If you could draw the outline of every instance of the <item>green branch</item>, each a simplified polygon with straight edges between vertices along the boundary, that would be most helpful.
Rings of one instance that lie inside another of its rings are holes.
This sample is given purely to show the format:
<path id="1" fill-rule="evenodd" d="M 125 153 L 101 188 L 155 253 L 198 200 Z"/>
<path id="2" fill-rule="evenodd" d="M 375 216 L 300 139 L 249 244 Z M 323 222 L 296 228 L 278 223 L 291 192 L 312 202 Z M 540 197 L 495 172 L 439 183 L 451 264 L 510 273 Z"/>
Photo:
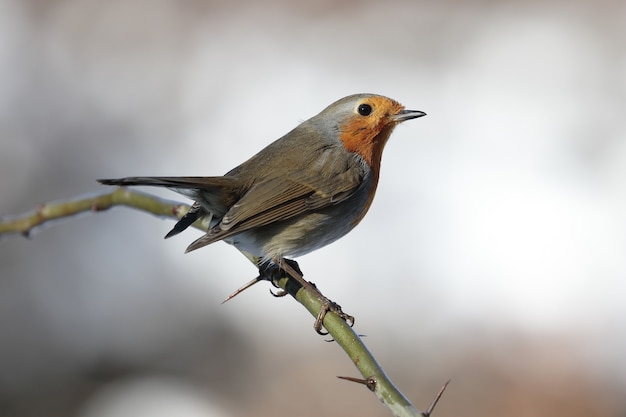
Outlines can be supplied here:
<path id="1" fill-rule="evenodd" d="M 173 218 L 181 218 L 188 210 L 190 206 L 166 200 L 147 194 L 118 187 L 115 191 L 81 197 L 71 200 L 43 204 L 33 211 L 20 216 L 0 219 L 0 237 L 12 234 L 20 234 L 29 237 L 37 230 L 56 220 L 65 219 L 81 213 L 103 211 L 115 206 L 126 206 L 162 217 Z M 359 337 L 346 322 L 330 311 L 323 321 L 324 327 L 338 344 L 344 349 L 362 375 L 363 379 L 341 377 L 364 385 L 374 393 L 384 405 L 388 407 L 394 416 L 401 417 L 429 416 L 447 385 L 447 382 L 426 411 L 422 412 L 416 409 L 393 384 Z M 275 283 L 292 296 L 316 318 L 321 307 L 320 301 L 315 294 L 301 287 L 291 277 L 283 277 Z M 207 225 L 197 222 L 193 225 L 203 231 L 207 231 Z"/>

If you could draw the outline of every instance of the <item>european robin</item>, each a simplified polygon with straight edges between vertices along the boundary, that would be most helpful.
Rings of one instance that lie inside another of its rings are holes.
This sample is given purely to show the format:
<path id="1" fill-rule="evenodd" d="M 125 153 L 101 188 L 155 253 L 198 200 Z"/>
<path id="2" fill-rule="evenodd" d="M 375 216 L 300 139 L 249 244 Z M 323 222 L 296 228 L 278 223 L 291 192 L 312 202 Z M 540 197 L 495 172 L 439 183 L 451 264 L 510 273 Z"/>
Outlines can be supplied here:
<path id="1" fill-rule="evenodd" d="M 208 220 L 209 230 L 188 246 L 188 252 L 221 240 L 233 245 L 252 259 L 258 259 L 260 276 L 249 284 L 269 277 L 269 271 L 285 270 L 304 286 L 317 292 L 323 306 L 314 327 L 320 334 L 324 316 L 330 309 L 353 322 L 353 318 L 341 312 L 340 307 L 322 296 L 311 283 L 304 280 L 296 263 L 286 258 L 300 256 L 329 244 L 345 235 L 361 221 L 372 203 L 379 178 L 382 151 L 393 129 L 401 122 L 424 116 L 423 111 L 407 110 L 395 100 L 383 96 L 370 94 L 356 94 L 338 100 L 313 117 L 305 121 L 246 161 L 222 176 L 206 177 L 133 177 L 97 180 L 102 184 L 125 186 L 141 185 L 166 187 L 195 200 L 189 212 L 180 219 L 165 238 L 178 234 L 199 219 Z"/>

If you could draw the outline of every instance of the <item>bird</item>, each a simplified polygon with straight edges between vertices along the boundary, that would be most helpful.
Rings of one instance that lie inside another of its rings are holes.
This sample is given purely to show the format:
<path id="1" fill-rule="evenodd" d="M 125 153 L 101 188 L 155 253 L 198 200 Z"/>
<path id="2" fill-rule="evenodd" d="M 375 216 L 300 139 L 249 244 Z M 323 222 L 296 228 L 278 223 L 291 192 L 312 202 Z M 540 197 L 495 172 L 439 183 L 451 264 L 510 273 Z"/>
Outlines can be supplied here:
<path id="1" fill-rule="evenodd" d="M 315 286 L 304 279 L 297 263 L 290 258 L 298 257 L 330 244 L 350 232 L 363 218 L 372 204 L 379 180 L 382 152 L 394 128 L 400 123 L 427 115 L 423 111 L 409 110 L 395 100 L 378 94 L 354 94 L 335 101 L 318 114 L 303 122 L 244 162 L 222 176 L 152 177 L 130 177 L 98 180 L 101 184 L 121 186 L 149 186 L 166 187 L 195 201 L 190 209 L 165 237 L 169 238 L 185 230 L 197 220 L 203 220 L 209 224 L 207 232 L 191 243 L 185 252 L 192 251 L 218 241 L 224 241 L 234 246 L 251 259 L 255 259 L 261 275 L 235 292 L 230 298 L 257 281 L 264 279 L 272 281 L 276 273 L 287 272 L 303 286 L 317 292 L 322 305 L 313 328 L 322 335 L 323 319 L 328 311 L 333 311 L 352 324 L 355 318 L 342 312 L 341 307 L 324 297 Z"/>

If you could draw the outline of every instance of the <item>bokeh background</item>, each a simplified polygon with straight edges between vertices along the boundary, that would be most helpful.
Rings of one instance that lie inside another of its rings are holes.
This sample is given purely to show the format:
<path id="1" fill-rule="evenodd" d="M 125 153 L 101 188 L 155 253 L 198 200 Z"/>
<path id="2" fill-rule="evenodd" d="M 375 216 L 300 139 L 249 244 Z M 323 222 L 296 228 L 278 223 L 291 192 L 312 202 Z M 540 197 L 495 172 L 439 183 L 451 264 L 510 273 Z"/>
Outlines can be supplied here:
<path id="1" fill-rule="evenodd" d="M 398 127 L 387 146 L 377 198 L 363 223 L 342 241 L 299 259 L 306 276 L 357 318 L 356 328 L 391 377 L 418 408 L 424 409 L 446 379 L 453 379 L 435 414 L 439 416 L 625 416 L 626 400 L 626 3 L 617 1 L 293 1 L 107 0 L 0 0 L 0 215 L 19 214 L 46 202 L 102 191 L 95 178 L 135 175 L 221 175 L 338 98 L 361 91 L 385 94 L 429 115 Z M 0 241 L 0 415 L 5 417 L 50 416 L 106 417 L 136 415 L 191 417 L 240 416 L 389 415 L 364 387 L 336 379 L 337 375 L 358 376 L 347 356 L 336 346 L 313 333 L 311 317 L 291 299 L 270 297 L 267 284 L 259 284 L 225 305 L 219 301 L 257 272 L 233 247 L 219 243 L 185 256 L 182 251 L 200 232 L 190 231 L 166 242 L 162 238 L 173 224 L 129 209 L 119 208 L 54 224 L 29 240 L 16 236 Z M 185 201 L 173 193 L 149 190 L 166 197 Z"/>

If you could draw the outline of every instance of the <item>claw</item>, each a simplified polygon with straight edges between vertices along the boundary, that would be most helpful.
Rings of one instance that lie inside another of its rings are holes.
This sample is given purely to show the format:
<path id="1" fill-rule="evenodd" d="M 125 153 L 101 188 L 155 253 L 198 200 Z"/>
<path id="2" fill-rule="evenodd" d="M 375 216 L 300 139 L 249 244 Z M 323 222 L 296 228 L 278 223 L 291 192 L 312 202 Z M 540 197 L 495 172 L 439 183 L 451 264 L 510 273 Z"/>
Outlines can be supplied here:
<path id="1" fill-rule="evenodd" d="M 322 331 L 323 321 L 326 315 L 329 311 L 334 313 L 342 319 L 351 327 L 353 327 L 355 321 L 354 317 L 343 312 L 341 306 L 325 297 L 320 293 L 318 291 L 320 298 L 321 304 L 322 304 L 314 325 L 314 329 L 318 334 L 327 336 L 328 332 Z"/>
<path id="2" fill-rule="evenodd" d="M 322 330 L 323 325 L 323 321 L 326 315 L 329 310 L 329 306 L 326 304 L 322 303 L 322 305 L 315 321 L 314 326 L 314 330 L 320 335 L 324 336 L 329 334 L 329 332 L 325 331 Z"/>
<path id="3" fill-rule="evenodd" d="M 282 289 L 276 292 L 275 292 L 270 289 L 270 291 L 271 295 L 277 298 L 280 298 L 285 296 L 289 293 L 286 291 L 282 290 Z"/>

